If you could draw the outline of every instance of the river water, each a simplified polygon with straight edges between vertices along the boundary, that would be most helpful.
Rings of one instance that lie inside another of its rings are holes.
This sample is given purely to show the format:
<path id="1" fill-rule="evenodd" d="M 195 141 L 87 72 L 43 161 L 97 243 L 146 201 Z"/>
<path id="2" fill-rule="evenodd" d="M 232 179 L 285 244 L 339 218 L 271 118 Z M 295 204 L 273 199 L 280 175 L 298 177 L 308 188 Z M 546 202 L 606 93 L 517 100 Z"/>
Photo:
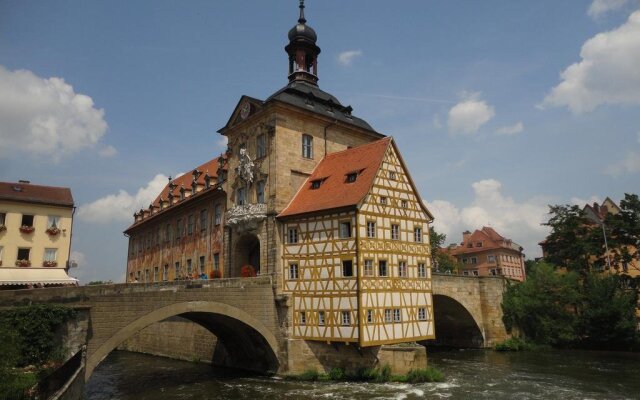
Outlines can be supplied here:
<path id="1" fill-rule="evenodd" d="M 134 399 L 138 400 L 193 399 L 443 399 L 598 399 L 640 399 L 640 353 L 589 352 L 569 350 L 510 353 L 499 353 L 488 350 L 457 350 L 455 351 L 429 352 L 429 363 L 444 373 L 446 382 L 438 383 L 412 384 L 338 383 L 323 382 L 319 383 L 293 382 L 275 378 L 234 375 L 228 371 L 213 369 L 207 365 L 119 351 L 113 352 L 94 372 L 86 387 L 86 398 L 90 400 Z"/>

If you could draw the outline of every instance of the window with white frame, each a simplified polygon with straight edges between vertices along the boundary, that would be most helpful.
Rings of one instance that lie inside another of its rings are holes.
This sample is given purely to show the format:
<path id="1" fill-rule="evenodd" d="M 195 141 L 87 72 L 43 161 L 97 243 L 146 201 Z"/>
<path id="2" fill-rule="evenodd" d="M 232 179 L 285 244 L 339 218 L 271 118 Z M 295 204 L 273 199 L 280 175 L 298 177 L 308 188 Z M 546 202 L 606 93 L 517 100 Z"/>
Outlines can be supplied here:
<path id="1" fill-rule="evenodd" d="M 373 272 L 373 260 L 369 259 L 365 259 L 367 260 L 364 260 L 364 276 L 368 276 L 369 277 L 374 275 Z"/>
<path id="2" fill-rule="evenodd" d="M 385 309 L 384 312 L 384 317 L 385 323 L 389 323 L 393 322 L 392 310 L 390 309 Z"/>
<path id="3" fill-rule="evenodd" d="M 169 265 L 167 264 L 165 264 L 163 268 L 163 280 L 166 281 L 168 280 L 169 269 Z"/>
<path id="4" fill-rule="evenodd" d="M 479 274 L 478 270 L 473 270 L 472 272 L 473 276 L 478 276 Z"/>
<path id="5" fill-rule="evenodd" d="M 366 319 L 367 323 L 373 323 L 373 310 L 369 309 L 368 311 L 367 309 L 367 315 Z"/>
<path id="6" fill-rule="evenodd" d="M 488 255 L 487 258 L 487 262 L 490 263 L 495 263 L 496 261 L 495 255 Z"/>
<path id="7" fill-rule="evenodd" d="M 265 134 L 261 134 L 256 137 L 256 158 L 261 158 L 266 156 L 266 138 Z"/>
<path id="8" fill-rule="evenodd" d="M 367 221 L 367 237 L 371 238 L 375 238 L 376 236 L 376 223 L 373 221 Z"/>
<path id="9" fill-rule="evenodd" d="M 60 216 L 50 215 L 48 217 L 48 223 L 47 228 L 59 228 L 60 226 Z"/>
<path id="10" fill-rule="evenodd" d="M 497 270 L 495 269 L 490 269 L 490 275 L 492 276 L 496 276 L 497 274 Z"/>
<path id="11" fill-rule="evenodd" d="M 298 232 L 297 228 L 288 228 L 287 241 L 288 243 L 293 244 L 298 243 Z"/>
<path id="12" fill-rule="evenodd" d="M 57 249 L 53 248 L 45 248 L 44 255 L 44 259 L 42 259 L 46 262 L 56 262 L 57 256 Z"/>
<path id="13" fill-rule="evenodd" d="M 477 264 L 477 257 L 471 257 L 470 259 L 470 263 L 473 264 Z"/>
<path id="14" fill-rule="evenodd" d="M 349 221 L 342 221 L 344 222 L 340 222 L 340 238 L 350 238 L 351 236 L 351 222 Z"/>
<path id="15" fill-rule="evenodd" d="M 423 241 L 422 236 L 422 228 L 420 227 L 414 227 L 414 241 L 417 242 L 421 242 Z"/>
<path id="16" fill-rule="evenodd" d="M 324 326 L 325 324 L 325 311 L 319 311 L 318 316 L 318 325 L 320 326 Z"/>
<path id="17" fill-rule="evenodd" d="M 425 263 L 418 263 L 417 268 L 418 266 L 418 277 L 422 278 L 426 278 L 427 276 Z"/>
<path id="18" fill-rule="evenodd" d="M 463 271 L 463 276 L 469 276 L 469 271 Z"/>
<path id="19" fill-rule="evenodd" d="M 399 225 L 395 224 L 392 224 L 391 227 L 391 239 L 394 240 L 399 240 Z"/>
<path id="20" fill-rule="evenodd" d="M 393 317 L 394 323 L 398 323 L 401 322 L 401 310 L 399 309 L 394 309 L 393 312 Z"/>
<path id="21" fill-rule="evenodd" d="M 343 326 L 349 326 L 351 323 L 351 315 L 350 311 L 342 311 L 341 314 L 341 321 Z"/>
<path id="22" fill-rule="evenodd" d="M 300 314 L 300 325 L 306 325 L 306 313 L 305 311 L 301 311 Z"/>
<path id="23" fill-rule="evenodd" d="M 314 158 L 313 157 L 313 138 L 312 136 L 307 134 L 303 134 L 302 137 L 302 157 L 310 159 Z"/>
<path id="24" fill-rule="evenodd" d="M 426 308 L 418 308 L 418 320 L 422 321 L 426 320 Z"/>
<path id="25" fill-rule="evenodd" d="M 398 271 L 398 276 L 403 278 L 408 276 L 407 273 L 407 265 L 406 261 L 401 261 L 399 262 Z"/>
<path id="26" fill-rule="evenodd" d="M 292 280 L 297 280 L 299 275 L 298 274 L 298 264 L 290 264 L 289 267 L 289 279 Z"/>

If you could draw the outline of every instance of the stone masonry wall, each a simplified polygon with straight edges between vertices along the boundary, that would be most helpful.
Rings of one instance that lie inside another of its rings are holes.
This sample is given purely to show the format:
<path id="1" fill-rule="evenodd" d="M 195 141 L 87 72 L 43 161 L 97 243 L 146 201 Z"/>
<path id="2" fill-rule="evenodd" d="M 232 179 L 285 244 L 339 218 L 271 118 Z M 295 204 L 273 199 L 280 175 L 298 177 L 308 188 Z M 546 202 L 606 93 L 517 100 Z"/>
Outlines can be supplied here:
<path id="1" fill-rule="evenodd" d="M 176 359 L 211 363 L 216 345 L 217 339 L 211 332 L 199 325 L 180 317 L 173 317 L 151 325 L 137 333 L 117 348 L 123 350 L 166 357 Z"/>

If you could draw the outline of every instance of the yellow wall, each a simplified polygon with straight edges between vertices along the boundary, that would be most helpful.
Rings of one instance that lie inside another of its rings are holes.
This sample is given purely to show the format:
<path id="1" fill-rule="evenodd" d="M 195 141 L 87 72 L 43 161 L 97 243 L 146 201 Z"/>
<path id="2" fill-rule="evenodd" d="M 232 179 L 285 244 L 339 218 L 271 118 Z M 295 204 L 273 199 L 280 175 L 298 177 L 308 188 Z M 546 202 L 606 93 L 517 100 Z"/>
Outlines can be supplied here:
<path id="1" fill-rule="evenodd" d="M 17 256 L 18 248 L 31 248 L 30 259 L 32 267 L 42 267 L 45 248 L 57 248 L 57 268 L 65 268 L 69 257 L 69 251 L 71 239 L 72 219 L 73 209 L 68 207 L 61 207 L 15 202 L 1 201 L 0 206 L 0 213 L 6 213 L 6 230 L 0 233 L 0 247 L 2 247 L 2 267 L 14 267 Z M 35 215 L 33 225 L 35 229 L 32 233 L 26 234 L 19 231 L 23 214 Z M 48 215 L 60 216 L 60 221 L 58 227 L 61 231 L 57 236 L 50 236 L 45 231 L 48 226 Z"/>

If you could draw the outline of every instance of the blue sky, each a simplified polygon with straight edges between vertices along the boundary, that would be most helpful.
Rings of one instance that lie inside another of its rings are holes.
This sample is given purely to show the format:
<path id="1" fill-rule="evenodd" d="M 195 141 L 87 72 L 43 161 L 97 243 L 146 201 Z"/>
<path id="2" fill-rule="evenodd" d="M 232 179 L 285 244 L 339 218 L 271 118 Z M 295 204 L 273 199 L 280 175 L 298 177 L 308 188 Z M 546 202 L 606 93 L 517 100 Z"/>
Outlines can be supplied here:
<path id="1" fill-rule="evenodd" d="M 546 204 L 579 203 L 611 197 L 618 202 L 626 192 L 640 192 L 640 3 L 636 0 L 534 1 L 369 1 L 308 0 L 306 11 L 308 22 L 318 33 L 320 87 L 354 108 L 354 114 L 367 120 L 377 131 L 394 136 L 424 199 L 436 218 L 435 227 L 448 235 L 448 242 L 460 241 L 462 231 L 489 225 L 523 245 L 528 256 L 540 255 L 536 243 L 545 236 Z M 297 1 L 22 1 L 4 0 L 0 2 L 0 181 L 30 180 L 35 183 L 71 187 L 78 207 L 74 224 L 73 252 L 81 267 L 71 273 L 85 281 L 97 279 L 122 280 L 126 261 L 126 239 L 121 232 L 131 223 L 133 210 L 148 205 L 170 175 L 191 169 L 223 152 L 224 144 L 216 130 L 223 126 L 242 94 L 264 99 L 286 84 L 286 35 L 297 19 Z"/>

